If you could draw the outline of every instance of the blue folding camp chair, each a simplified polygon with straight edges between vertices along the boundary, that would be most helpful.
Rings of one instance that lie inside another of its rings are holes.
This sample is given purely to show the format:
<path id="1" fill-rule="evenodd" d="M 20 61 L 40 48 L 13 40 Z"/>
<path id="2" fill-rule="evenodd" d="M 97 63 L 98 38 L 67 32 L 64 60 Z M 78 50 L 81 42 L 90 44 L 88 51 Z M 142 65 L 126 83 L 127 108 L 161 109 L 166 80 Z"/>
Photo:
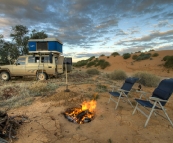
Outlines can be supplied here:
<path id="1" fill-rule="evenodd" d="M 124 98 L 124 96 L 132 107 L 133 107 L 133 106 L 129 99 L 128 98 L 128 94 L 132 88 L 135 83 L 135 82 L 139 80 L 139 78 L 134 77 L 131 77 L 127 78 L 121 88 L 116 91 L 114 91 L 115 87 L 114 85 L 113 88 L 111 92 L 108 93 L 110 93 L 110 97 L 108 102 L 109 104 L 110 100 L 111 100 L 116 103 L 116 105 L 115 109 L 117 109 L 120 99 L 121 97 L 125 102 Z M 118 101 L 115 100 L 115 97 L 118 97 Z"/>
<path id="2" fill-rule="evenodd" d="M 133 114 L 137 111 L 136 110 L 140 111 L 143 115 L 147 117 L 147 119 L 145 123 L 144 127 L 146 127 L 148 123 L 153 112 L 156 114 L 158 114 L 158 112 L 154 111 L 157 109 L 157 111 L 159 110 L 163 110 L 164 114 L 165 112 L 166 117 L 164 116 L 162 117 L 165 117 L 171 124 L 173 127 L 173 124 L 168 115 L 166 112 L 165 108 L 164 107 L 167 102 L 173 91 L 173 80 L 172 78 L 170 79 L 165 79 L 160 82 L 158 86 L 154 91 L 152 95 L 149 99 L 150 100 L 135 99 L 137 102 L 136 106 L 132 114 Z M 151 108 L 149 115 L 148 115 L 139 108 L 138 105 L 140 105 L 144 107 L 144 108 L 147 107 L 146 109 Z"/>

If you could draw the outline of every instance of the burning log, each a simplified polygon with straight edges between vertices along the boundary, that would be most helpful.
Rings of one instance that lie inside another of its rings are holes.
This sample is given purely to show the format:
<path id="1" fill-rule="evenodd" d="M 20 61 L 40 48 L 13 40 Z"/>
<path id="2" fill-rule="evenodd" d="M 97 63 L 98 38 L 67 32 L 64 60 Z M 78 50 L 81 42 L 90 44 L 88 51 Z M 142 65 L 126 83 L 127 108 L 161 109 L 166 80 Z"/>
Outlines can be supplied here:
<path id="1" fill-rule="evenodd" d="M 90 101 L 92 102 L 83 102 L 81 108 L 75 107 L 77 108 L 69 108 L 63 113 L 65 117 L 66 118 L 70 121 L 75 123 L 82 124 L 87 123 L 93 120 L 95 115 L 95 114 L 94 110 L 96 106 L 96 102 L 94 101 Z"/>
<path id="2" fill-rule="evenodd" d="M 9 142 L 12 142 L 12 138 L 16 138 L 17 133 L 16 132 L 16 131 L 24 121 L 28 119 L 28 117 L 22 115 L 10 117 L 6 112 L 0 111 L 0 143 L 2 139 L 3 140 L 5 140 L 1 138 L 6 138 L 11 141 Z M 3 142 L 5 143 L 5 141 Z"/>

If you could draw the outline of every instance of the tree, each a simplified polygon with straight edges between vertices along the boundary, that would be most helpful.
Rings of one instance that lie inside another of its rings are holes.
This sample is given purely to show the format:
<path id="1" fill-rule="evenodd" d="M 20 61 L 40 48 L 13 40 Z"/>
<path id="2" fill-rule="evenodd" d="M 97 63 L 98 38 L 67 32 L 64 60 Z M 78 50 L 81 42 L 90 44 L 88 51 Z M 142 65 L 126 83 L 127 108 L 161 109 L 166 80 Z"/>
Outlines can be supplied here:
<path id="1" fill-rule="evenodd" d="M 9 64 L 14 62 L 15 58 L 16 60 L 17 58 L 20 54 L 20 53 L 16 45 L 10 42 L 5 42 L 4 40 L 2 47 L 0 49 L 0 54 L 1 60 L 0 58 L 1 62 L 2 63 Z"/>
<path id="2" fill-rule="evenodd" d="M 47 33 L 46 35 L 44 31 L 38 32 L 34 29 L 33 31 L 32 29 L 32 33 L 30 35 L 30 39 L 44 39 L 48 37 Z"/>
<path id="3" fill-rule="evenodd" d="M 29 32 L 27 27 L 22 25 L 17 25 L 13 27 L 12 28 L 12 33 L 9 35 L 13 38 L 13 42 L 14 40 L 19 50 L 21 55 L 26 54 L 27 54 L 27 50 L 26 49 L 29 37 L 27 36 L 28 32 Z"/>

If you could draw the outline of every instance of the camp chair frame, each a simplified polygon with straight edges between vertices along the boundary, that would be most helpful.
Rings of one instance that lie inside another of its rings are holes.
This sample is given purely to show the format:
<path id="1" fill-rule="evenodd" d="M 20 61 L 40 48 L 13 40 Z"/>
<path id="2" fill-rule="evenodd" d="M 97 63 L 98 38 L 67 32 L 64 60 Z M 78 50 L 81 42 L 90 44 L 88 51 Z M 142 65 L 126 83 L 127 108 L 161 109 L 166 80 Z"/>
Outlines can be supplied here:
<path id="1" fill-rule="evenodd" d="M 127 101 L 131 106 L 133 109 L 134 107 L 128 98 L 128 95 L 136 81 L 140 79 L 133 77 L 129 77 L 132 78 L 135 80 L 136 80 L 132 85 L 131 89 L 129 91 L 122 89 L 118 89 L 115 91 L 114 91 L 116 87 L 117 86 L 110 86 L 112 87 L 112 91 L 108 93 L 110 93 L 110 98 L 109 98 L 108 102 L 109 104 L 111 100 L 116 103 L 116 105 L 115 110 L 116 110 L 119 104 L 120 99 L 122 99 L 125 103 Z M 115 97 L 118 97 L 118 99 L 116 102 Z M 124 98 L 125 96 L 126 100 Z"/>
<path id="2" fill-rule="evenodd" d="M 164 100 L 160 98 L 151 96 L 150 98 L 149 96 L 149 100 L 134 99 L 138 102 L 137 103 L 132 114 L 134 114 L 136 111 L 137 110 L 143 114 L 147 119 L 145 123 L 144 127 L 146 127 L 151 117 L 152 113 L 156 114 L 155 115 L 157 114 L 168 120 L 172 126 L 173 128 L 173 123 L 169 117 L 167 113 L 165 108 L 164 107 L 165 103 L 163 106 L 161 103 L 161 102 L 164 103 L 162 102 L 167 103 L 168 101 L 169 100 Z M 146 109 L 149 110 L 150 113 L 148 115 L 137 106 L 140 105 Z M 164 112 L 165 116 L 161 115 L 156 111 L 161 110 Z M 150 108 L 151 108 L 151 110 L 147 109 Z M 140 97 L 141 99 L 142 94 Z M 144 91 L 143 93 L 145 93 Z"/>

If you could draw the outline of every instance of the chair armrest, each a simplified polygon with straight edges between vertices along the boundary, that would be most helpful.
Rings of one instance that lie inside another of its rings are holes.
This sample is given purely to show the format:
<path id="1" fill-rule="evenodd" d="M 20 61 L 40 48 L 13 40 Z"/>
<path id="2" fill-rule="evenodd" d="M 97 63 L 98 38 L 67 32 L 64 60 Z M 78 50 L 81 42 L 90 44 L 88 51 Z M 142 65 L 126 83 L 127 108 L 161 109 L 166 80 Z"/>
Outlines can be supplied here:
<path id="1" fill-rule="evenodd" d="M 144 91 L 138 90 L 136 90 L 136 92 L 141 93 L 139 100 L 140 98 L 141 100 L 142 96 L 145 96 L 145 99 L 148 100 L 147 96 L 145 95 L 150 93 Z"/>
<path id="2" fill-rule="evenodd" d="M 126 90 L 121 89 L 118 89 L 118 91 L 123 92 L 131 92 Z"/>
<path id="3" fill-rule="evenodd" d="M 158 101 L 167 102 L 167 100 L 163 100 L 159 98 L 155 97 L 149 97 L 150 100 Z"/>
<path id="4" fill-rule="evenodd" d="M 111 91 L 113 92 L 117 87 L 118 86 L 112 85 L 110 85 Z"/>
<path id="5" fill-rule="evenodd" d="M 115 88 L 118 86 L 112 85 L 110 85 L 110 87 Z"/>

